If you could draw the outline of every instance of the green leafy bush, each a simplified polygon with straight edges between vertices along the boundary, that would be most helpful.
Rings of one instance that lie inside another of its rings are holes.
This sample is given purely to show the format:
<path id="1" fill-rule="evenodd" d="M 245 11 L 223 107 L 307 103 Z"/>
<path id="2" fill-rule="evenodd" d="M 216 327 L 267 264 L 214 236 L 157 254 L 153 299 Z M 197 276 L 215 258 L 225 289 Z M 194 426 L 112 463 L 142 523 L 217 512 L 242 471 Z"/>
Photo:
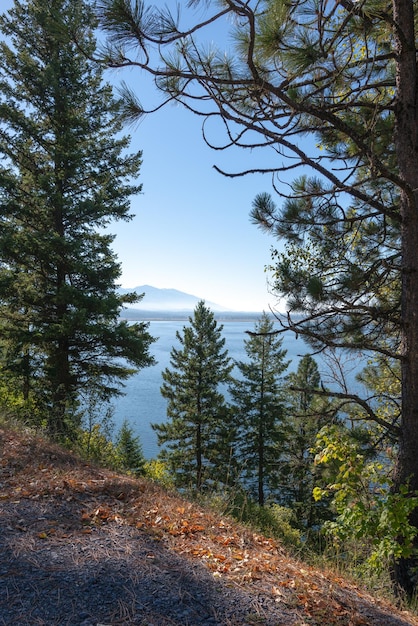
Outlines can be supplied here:
<path id="1" fill-rule="evenodd" d="M 77 442 L 78 451 L 85 457 L 88 459 L 104 466 L 114 468 L 117 464 L 117 456 L 114 445 L 105 432 L 103 432 L 103 426 L 96 422 L 90 429 L 80 430 Z"/>
<path id="2" fill-rule="evenodd" d="M 150 479 L 167 488 L 172 488 L 174 485 L 174 479 L 169 470 L 166 463 L 159 459 L 152 459 L 145 462 L 144 467 L 145 476 Z"/>
<path id="3" fill-rule="evenodd" d="M 344 546 L 354 540 L 364 548 L 364 559 L 363 568 L 375 571 L 383 570 L 391 560 L 410 556 L 413 551 L 413 543 L 417 530 L 409 522 L 411 512 L 418 506 L 418 497 L 404 485 L 397 494 L 392 492 L 391 465 L 383 456 L 370 458 L 364 453 L 358 440 L 350 436 L 350 432 L 335 426 L 323 428 L 318 436 L 316 462 L 328 466 L 332 480 L 324 487 L 315 487 L 313 493 L 315 500 L 332 495 L 332 505 L 337 515 L 335 521 L 324 523 L 324 530 L 332 540 L 336 549 L 344 550 Z"/>

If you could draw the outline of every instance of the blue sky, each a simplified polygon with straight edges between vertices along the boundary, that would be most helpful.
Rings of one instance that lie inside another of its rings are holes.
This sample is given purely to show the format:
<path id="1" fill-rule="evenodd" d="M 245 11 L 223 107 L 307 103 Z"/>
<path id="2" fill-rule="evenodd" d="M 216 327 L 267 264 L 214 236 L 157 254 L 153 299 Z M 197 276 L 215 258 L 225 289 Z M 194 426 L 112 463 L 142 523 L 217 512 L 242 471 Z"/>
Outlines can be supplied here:
<path id="1" fill-rule="evenodd" d="M 270 248 L 277 243 L 250 223 L 249 216 L 252 200 L 257 193 L 271 190 L 270 176 L 253 175 L 232 179 L 223 177 L 212 168 L 215 163 L 235 172 L 255 165 L 249 152 L 215 152 L 205 145 L 201 132 L 201 120 L 179 106 L 170 105 L 159 112 L 145 117 L 139 124 L 126 130 L 132 137 L 131 150 L 143 150 L 143 163 L 140 178 L 143 188 L 142 194 L 132 198 L 131 208 L 136 217 L 128 223 L 111 224 L 111 232 L 116 234 L 114 249 L 122 265 L 122 287 L 133 287 L 146 284 L 161 288 L 175 288 L 234 310 L 261 311 L 276 306 L 277 298 L 269 293 L 265 268 L 270 263 Z M 137 70 L 106 71 L 105 78 L 117 86 L 123 80 L 136 92 L 146 106 L 149 95 L 153 100 L 152 87 Z M 12 6 L 11 0 L 3 0 L 1 9 L 6 10 Z"/>
<path id="2" fill-rule="evenodd" d="M 132 147 L 143 150 L 143 162 L 140 179 L 143 185 L 143 193 L 132 200 L 132 209 L 136 216 L 132 222 L 111 227 L 117 235 L 114 247 L 123 265 L 122 283 L 126 288 L 147 283 L 162 288 L 175 288 L 235 310 L 265 310 L 276 300 L 268 294 L 266 266 L 270 261 L 270 250 L 273 240 L 250 223 L 249 214 L 252 200 L 257 193 L 270 188 L 270 177 L 252 176 L 235 179 L 225 178 L 213 169 L 213 163 L 220 163 L 234 170 L 240 166 L 235 154 L 234 162 L 225 154 L 222 159 L 205 145 L 201 135 L 200 120 L 179 107 L 171 106 L 162 112 L 148 116 L 132 131 Z"/>

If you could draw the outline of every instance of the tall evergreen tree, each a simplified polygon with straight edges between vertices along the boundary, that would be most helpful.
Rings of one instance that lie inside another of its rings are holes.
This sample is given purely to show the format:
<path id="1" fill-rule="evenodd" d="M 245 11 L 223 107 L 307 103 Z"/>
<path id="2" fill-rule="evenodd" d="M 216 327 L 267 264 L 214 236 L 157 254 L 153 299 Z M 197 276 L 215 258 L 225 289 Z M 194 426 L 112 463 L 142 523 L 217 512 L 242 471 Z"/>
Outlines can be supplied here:
<path id="1" fill-rule="evenodd" d="M 131 181 L 138 176 L 142 153 L 128 154 L 129 137 L 121 137 L 120 104 L 113 98 L 111 88 L 102 82 L 102 69 L 80 51 L 93 55 L 95 48 L 94 30 L 97 25 L 92 9 L 82 0 L 30 0 L 24 3 L 16 0 L 13 8 L 0 18 L 0 31 L 6 38 L 0 45 L 0 205 L 0 310 L 3 343 L 2 368 L 5 373 L 14 372 L 27 399 L 37 406 L 53 435 L 66 435 L 73 433 L 80 390 L 90 390 L 105 400 L 119 392 L 119 383 L 135 370 L 153 363 L 148 351 L 152 339 L 145 324 L 129 325 L 118 318 L 124 303 L 138 301 L 136 294 L 121 297 L 117 291 L 120 266 L 111 248 L 114 237 L 104 230 L 114 220 L 129 220 L 129 197 L 142 189 Z"/>
<path id="2" fill-rule="evenodd" d="M 169 368 L 163 371 L 163 384 L 160 391 L 168 401 L 167 413 L 168 419 L 166 423 L 152 425 L 158 434 L 158 445 L 166 444 L 160 455 L 168 462 L 175 476 L 175 481 L 178 486 L 192 486 L 198 490 L 211 481 L 218 483 L 225 481 L 229 465 L 231 432 L 229 431 L 228 412 L 221 386 L 229 381 L 233 365 L 225 348 L 225 340 L 222 336 L 223 326 L 218 324 L 212 311 L 201 300 L 196 307 L 193 316 L 189 318 L 189 325 L 183 327 L 183 333 L 177 331 L 176 336 L 182 348 L 172 348 Z"/>
<path id="3" fill-rule="evenodd" d="M 248 486 L 260 505 L 264 505 L 267 493 L 273 493 L 277 485 L 277 469 L 279 446 L 282 439 L 281 424 L 283 418 L 284 406 L 281 377 L 288 365 L 284 360 L 286 353 L 282 348 L 282 340 L 273 329 L 275 324 L 265 312 L 256 324 L 249 340 L 244 341 L 249 362 L 238 361 L 236 365 L 241 375 L 229 387 L 233 405 L 234 420 L 237 428 L 237 455 L 242 467 L 243 483 Z"/>
<path id="4" fill-rule="evenodd" d="M 167 9 L 146 8 L 143 2 L 132 4 L 118 0 L 100 0 L 102 22 L 109 35 L 108 60 L 114 65 L 133 65 L 151 74 L 167 102 L 180 102 L 206 120 L 218 117 L 226 131 L 224 145 L 271 150 L 271 163 L 254 161 L 255 151 L 247 170 L 226 173 L 234 176 L 261 170 L 273 174 L 273 187 L 282 205 L 277 208 L 267 193 L 256 198 L 253 215 L 257 223 L 290 243 L 288 257 L 278 264 L 275 285 L 278 295 L 289 299 L 289 314 L 282 322 L 322 347 L 329 345 L 351 349 L 366 348 L 400 362 L 402 407 L 398 423 L 386 422 L 387 433 L 398 436 L 399 450 L 396 461 L 394 491 L 402 494 L 407 483 L 411 495 L 418 491 L 418 260 L 418 73 L 416 58 L 418 26 L 418 6 L 414 0 L 342 0 L 338 2 L 302 0 L 229 0 L 225 3 L 191 0 L 189 7 L 199 6 L 204 13 L 182 25 L 180 15 L 169 15 Z M 395 564 L 396 582 L 412 597 L 418 564 L 418 532 L 415 552 Z M 221 34 L 228 18 L 234 26 L 235 46 L 225 51 L 201 42 L 207 34 L 211 41 L 217 24 Z M 367 420 L 379 418 L 373 411 L 373 401 L 350 394 Z M 301 177 L 286 188 L 281 173 L 305 166 L 312 176 Z M 145 111 L 127 92 L 126 112 L 134 117 Z M 208 134 L 212 123 L 204 128 L 208 144 L 219 148 L 219 137 L 212 143 Z M 157 44 L 161 55 L 157 60 L 146 48 Z M 418 531 L 418 508 L 410 516 Z"/>

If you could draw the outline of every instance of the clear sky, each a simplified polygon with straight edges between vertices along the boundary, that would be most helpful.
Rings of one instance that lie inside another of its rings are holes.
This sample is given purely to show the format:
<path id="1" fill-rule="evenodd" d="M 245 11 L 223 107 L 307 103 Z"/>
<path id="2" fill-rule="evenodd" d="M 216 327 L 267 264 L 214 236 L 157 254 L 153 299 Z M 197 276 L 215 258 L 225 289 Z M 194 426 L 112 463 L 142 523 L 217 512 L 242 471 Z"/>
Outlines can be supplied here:
<path id="1" fill-rule="evenodd" d="M 200 120 L 181 108 L 171 106 L 162 112 L 148 116 L 135 128 L 130 130 L 133 138 L 132 147 L 143 149 L 143 162 L 140 179 L 143 185 L 143 194 L 132 199 L 132 209 L 136 216 L 132 222 L 111 227 L 118 234 L 114 246 L 123 267 L 122 283 L 124 287 L 148 284 L 162 288 L 175 288 L 235 310 L 265 311 L 276 300 L 269 294 L 265 267 L 270 261 L 270 248 L 274 241 L 249 222 L 249 213 L 254 195 L 270 188 L 270 177 L 252 176 L 235 179 L 225 178 L 213 169 L 213 164 L 220 162 L 233 170 L 240 166 L 224 153 L 221 158 L 205 145 L 201 135 Z"/>
<path id="2" fill-rule="evenodd" d="M 232 179 L 224 177 L 213 169 L 214 163 L 233 171 L 251 167 L 251 154 L 216 152 L 206 146 L 201 135 L 201 120 L 180 107 L 172 105 L 157 113 L 146 117 L 138 125 L 126 130 L 132 137 L 131 150 L 143 150 L 143 162 L 140 178 L 143 188 L 142 194 L 132 198 L 132 208 L 135 218 L 128 223 L 112 224 L 111 231 L 117 235 L 113 247 L 122 265 L 121 285 L 128 288 L 148 284 L 156 287 L 177 289 L 234 310 L 261 311 L 275 305 L 277 299 L 269 293 L 265 268 L 270 262 L 270 248 L 277 243 L 250 223 L 249 216 L 252 200 L 257 193 L 270 190 L 271 182 L 269 176 L 253 175 Z M 123 79 L 135 91 L 146 106 L 151 86 L 136 70 L 106 71 L 105 78 L 117 86 Z M 2 11 L 12 7 L 12 0 L 2 0 Z"/>

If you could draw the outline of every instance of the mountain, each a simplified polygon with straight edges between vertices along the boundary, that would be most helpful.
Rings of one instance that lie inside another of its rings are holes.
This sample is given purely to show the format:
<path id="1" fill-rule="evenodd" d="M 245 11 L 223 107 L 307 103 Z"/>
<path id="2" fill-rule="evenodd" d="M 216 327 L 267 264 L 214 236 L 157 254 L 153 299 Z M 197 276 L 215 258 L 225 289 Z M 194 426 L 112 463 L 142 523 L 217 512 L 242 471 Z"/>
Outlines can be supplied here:
<path id="1" fill-rule="evenodd" d="M 174 289 L 162 289 L 147 285 L 142 285 L 131 288 L 120 288 L 119 292 L 123 294 L 135 291 L 139 294 L 145 293 L 143 298 L 140 302 L 130 306 L 129 309 L 134 309 L 140 311 L 193 311 L 199 301 L 205 299 Z M 205 304 L 213 311 L 229 311 L 225 307 L 209 301 L 205 300 Z"/>

